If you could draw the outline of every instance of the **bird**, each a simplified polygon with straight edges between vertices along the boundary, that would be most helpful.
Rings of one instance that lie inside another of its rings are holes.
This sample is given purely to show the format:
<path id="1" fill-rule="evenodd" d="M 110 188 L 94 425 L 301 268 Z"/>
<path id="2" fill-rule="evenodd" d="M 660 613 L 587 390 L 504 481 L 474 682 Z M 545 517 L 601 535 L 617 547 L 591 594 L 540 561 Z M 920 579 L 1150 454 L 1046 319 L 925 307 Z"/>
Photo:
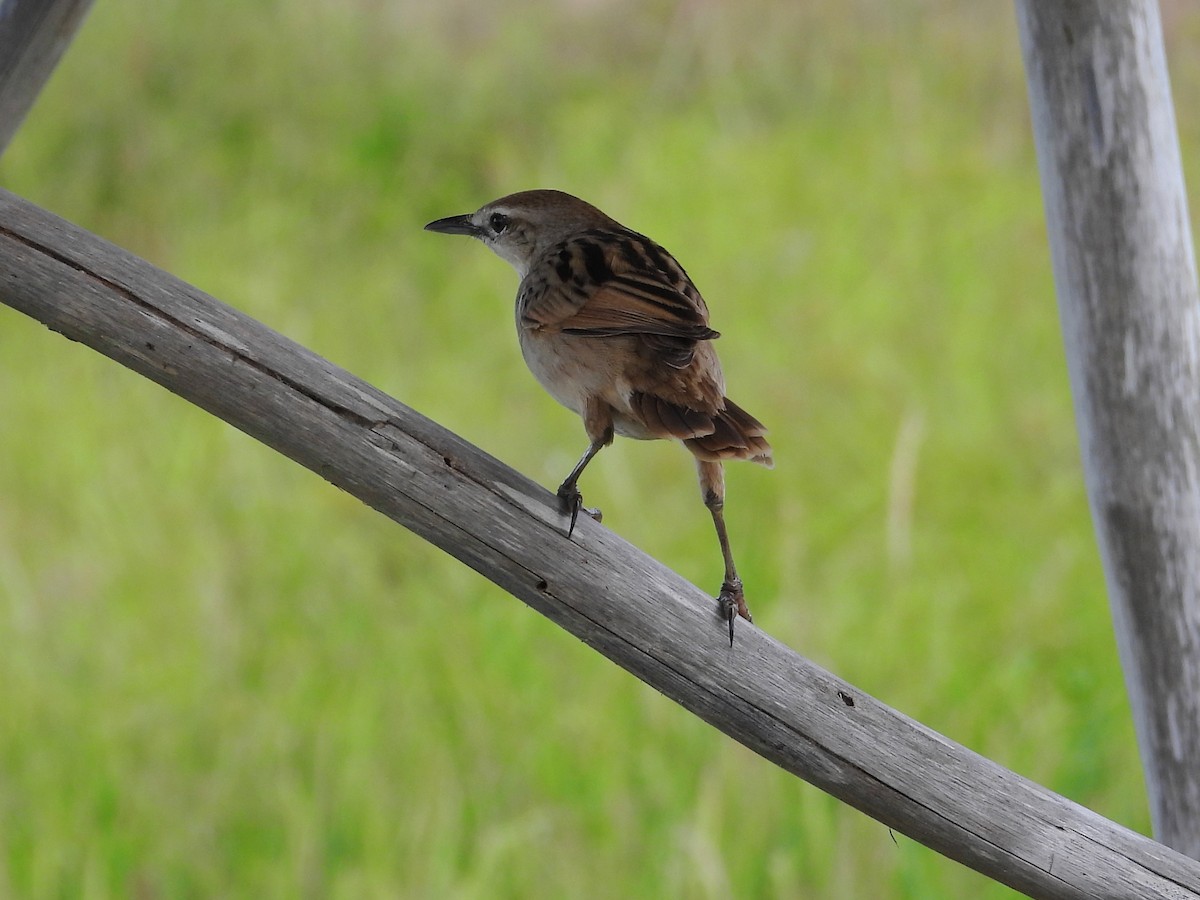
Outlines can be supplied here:
<path id="1" fill-rule="evenodd" d="M 513 193 L 487 203 L 474 212 L 438 219 L 424 226 L 427 231 L 475 237 L 516 270 L 519 280 L 514 309 L 521 353 L 532 374 L 556 401 L 581 416 L 590 445 L 556 491 L 572 538 L 579 512 L 600 520 L 599 510 L 585 508 L 577 482 L 590 461 L 618 435 L 639 439 L 679 439 L 695 459 L 703 501 L 711 515 L 723 557 L 724 579 L 716 602 L 727 624 L 732 648 L 737 617 L 753 621 L 735 565 L 724 517 L 725 489 L 723 462 L 744 459 L 772 468 L 774 460 L 764 424 L 725 396 L 725 380 L 713 342 L 721 335 L 710 327 L 706 302 L 680 263 L 657 242 L 623 225 L 593 205 L 563 191 L 540 189 Z"/>

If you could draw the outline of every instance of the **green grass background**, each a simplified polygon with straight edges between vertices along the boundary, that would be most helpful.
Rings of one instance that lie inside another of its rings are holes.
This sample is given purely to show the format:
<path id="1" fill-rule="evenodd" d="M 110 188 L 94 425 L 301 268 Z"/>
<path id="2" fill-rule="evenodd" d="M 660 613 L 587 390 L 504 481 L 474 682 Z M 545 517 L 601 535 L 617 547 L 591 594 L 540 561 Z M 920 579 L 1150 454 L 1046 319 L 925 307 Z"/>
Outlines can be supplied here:
<path id="1" fill-rule="evenodd" d="M 0 166 L 0 183 L 168 269 L 352 370 L 547 485 L 557 484 L 584 446 L 580 423 L 545 396 L 522 366 L 510 321 L 514 274 L 480 246 L 422 232 L 422 224 L 515 190 L 545 185 L 576 192 L 672 249 L 708 297 L 733 397 L 769 424 L 778 468 L 731 467 L 728 519 L 758 623 L 782 640 L 934 729 L 1132 828 L 1148 831 L 1147 805 L 1081 478 L 1013 13 L 1008 3 L 636 3 L 631 0 L 472 4 L 103 0 L 96 7 Z M 1010 897 L 1014 894 L 821 794 L 699 722 L 456 562 L 264 447 L 106 359 L 0 307 L 0 897 Z M 720 581 L 719 554 L 685 454 L 675 445 L 620 442 L 589 468 L 585 489 L 613 529 L 710 590 Z M 1200 23 L 1183 5 L 1167 4 L 1167 32 L 1184 154 L 1193 183 L 1200 158 Z"/>

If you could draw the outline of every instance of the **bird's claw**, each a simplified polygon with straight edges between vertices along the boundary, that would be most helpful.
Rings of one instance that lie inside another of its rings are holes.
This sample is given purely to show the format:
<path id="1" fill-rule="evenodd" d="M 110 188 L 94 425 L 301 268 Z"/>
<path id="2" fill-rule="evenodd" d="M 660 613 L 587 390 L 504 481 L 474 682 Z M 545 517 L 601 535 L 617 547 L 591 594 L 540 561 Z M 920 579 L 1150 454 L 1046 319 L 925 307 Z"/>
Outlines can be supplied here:
<path id="1" fill-rule="evenodd" d="M 578 516 L 581 511 L 597 522 L 602 521 L 602 512 L 597 508 L 588 508 L 583 506 L 583 496 L 576 486 L 564 484 L 558 489 L 557 495 L 571 517 L 568 532 L 568 539 L 572 537 Z"/>
<path id="2" fill-rule="evenodd" d="M 736 618 L 740 616 L 749 622 L 753 620 L 745 600 L 742 583 L 739 579 L 723 582 L 718 599 L 722 617 L 727 621 L 731 648 L 733 645 Z"/>

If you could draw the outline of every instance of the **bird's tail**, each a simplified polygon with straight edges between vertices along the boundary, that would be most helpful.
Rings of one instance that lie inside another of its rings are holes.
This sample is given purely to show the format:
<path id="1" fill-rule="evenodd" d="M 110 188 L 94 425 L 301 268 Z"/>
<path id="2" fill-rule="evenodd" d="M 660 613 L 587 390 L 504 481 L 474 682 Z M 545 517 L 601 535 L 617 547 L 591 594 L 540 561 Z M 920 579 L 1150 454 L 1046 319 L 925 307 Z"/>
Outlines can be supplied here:
<path id="1" fill-rule="evenodd" d="M 749 460 L 773 469 L 772 449 L 765 437 L 766 429 L 764 425 L 726 397 L 723 408 L 712 416 L 713 429 L 711 433 L 684 440 L 685 445 L 698 459 L 706 461 Z"/>

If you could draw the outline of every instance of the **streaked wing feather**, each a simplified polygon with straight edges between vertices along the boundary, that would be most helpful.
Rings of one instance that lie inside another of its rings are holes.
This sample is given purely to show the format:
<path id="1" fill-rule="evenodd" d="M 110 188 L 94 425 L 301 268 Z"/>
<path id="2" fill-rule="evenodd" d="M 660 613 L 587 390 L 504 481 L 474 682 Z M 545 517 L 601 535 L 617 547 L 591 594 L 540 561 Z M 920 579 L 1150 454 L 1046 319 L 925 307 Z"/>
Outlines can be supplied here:
<path id="1" fill-rule="evenodd" d="M 565 318 L 557 324 L 564 331 L 577 334 L 605 334 L 638 333 L 701 340 L 713 339 L 718 335 L 705 324 L 703 317 L 680 294 L 678 301 L 665 301 L 657 295 L 649 295 L 630 279 L 616 278 L 597 288 L 574 315 Z"/>
<path id="2" fill-rule="evenodd" d="M 629 333 L 652 334 L 696 340 L 711 340 L 719 335 L 707 327 L 708 311 L 704 301 L 680 265 L 668 252 L 643 235 L 623 229 L 613 231 L 593 229 L 572 237 L 553 247 L 522 283 L 519 299 L 522 323 L 528 327 L 552 328 L 578 334 L 607 335 Z"/>

